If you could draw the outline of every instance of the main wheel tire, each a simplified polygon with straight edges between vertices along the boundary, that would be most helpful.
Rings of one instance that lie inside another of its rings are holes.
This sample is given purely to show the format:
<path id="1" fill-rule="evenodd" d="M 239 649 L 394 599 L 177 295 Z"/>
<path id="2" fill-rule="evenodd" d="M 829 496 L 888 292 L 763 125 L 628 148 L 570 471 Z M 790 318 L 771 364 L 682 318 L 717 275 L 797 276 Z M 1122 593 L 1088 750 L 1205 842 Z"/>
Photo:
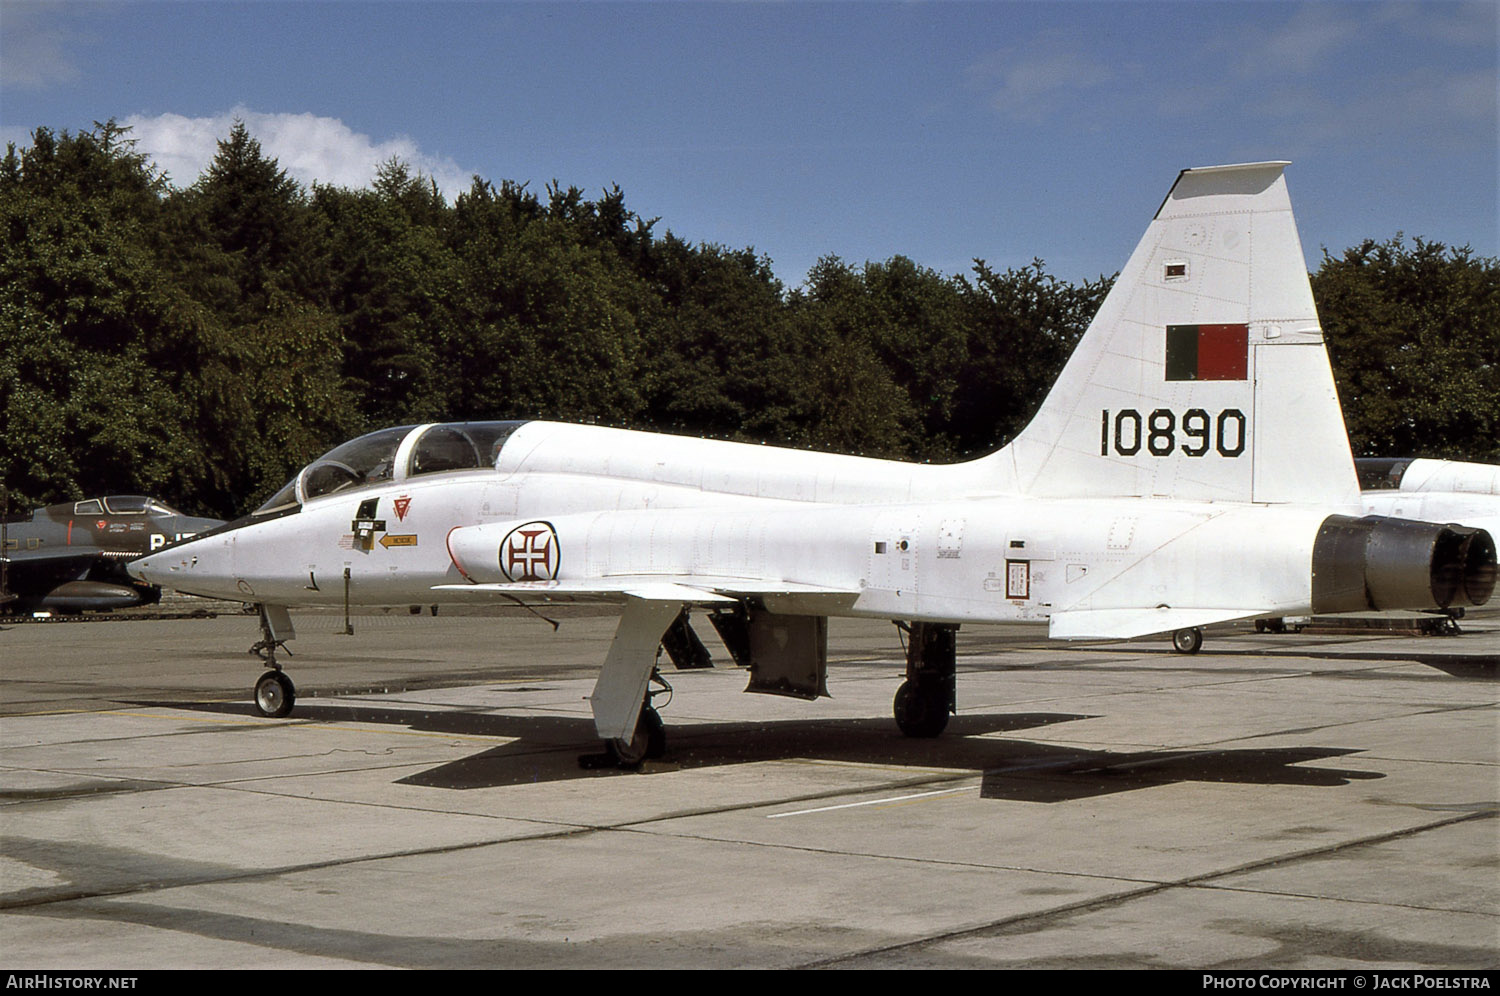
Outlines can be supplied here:
<path id="1" fill-rule="evenodd" d="M 290 678 L 280 671 L 273 670 L 267 672 L 255 683 L 253 699 L 255 707 L 261 715 L 273 718 L 285 717 L 292 711 L 296 698 L 295 688 Z"/>
<path id="2" fill-rule="evenodd" d="M 648 706 L 643 708 L 641 716 L 638 722 L 638 729 L 643 726 L 647 728 L 647 747 L 645 756 L 649 759 L 659 758 L 665 753 L 666 743 L 666 733 L 664 723 L 659 713 L 655 709 Z"/>
<path id="3" fill-rule="evenodd" d="M 609 748 L 621 766 L 632 767 L 638 765 L 644 760 L 658 758 L 665 753 L 665 730 L 663 721 L 656 710 L 648 706 L 642 709 L 633 736 L 628 739 L 614 739 L 609 742 Z"/>
<path id="4" fill-rule="evenodd" d="M 949 714 L 946 702 L 938 695 L 934 695 L 910 681 L 904 681 L 898 689 L 893 702 L 893 714 L 898 727 L 905 736 L 930 738 L 940 735 L 947 725 Z"/>
<path id="5" fill-rule="evenodd" d="M 1203 631 L 1199 628 L 1187 628 L 1174 631 L 1172 641 L 1174 651 L 1184 654 L 1196 654 L 1201 648 L 1203 640 Z"/>

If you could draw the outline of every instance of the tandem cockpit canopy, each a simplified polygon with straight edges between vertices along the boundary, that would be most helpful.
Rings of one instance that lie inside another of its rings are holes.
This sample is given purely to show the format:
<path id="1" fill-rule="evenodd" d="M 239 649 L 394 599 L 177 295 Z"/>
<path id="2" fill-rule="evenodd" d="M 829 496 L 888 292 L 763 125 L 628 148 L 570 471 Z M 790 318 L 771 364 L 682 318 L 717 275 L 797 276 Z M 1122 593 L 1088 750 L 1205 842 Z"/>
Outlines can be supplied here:
<path id="1" fill-rule="evenodd" d="M 177 510 L 156 499 L 147 496 L 133 495 L 115 495 L 74 502 L 74 514 L 82 516 L 107 514 L 114 515 L 144 515 L 149 513 L 160 515 L 182 515 Z"/>
<path id="2" fill-rule="evenodd" d="M 526 420 L 462 422 L 399 426 L 371 432 L 332 449 L 302 469 L 297 476 L 252 514 L 261 515 L 286 511 L 314 499 L 391 480 L 399 481 L 430 474 L 493 469 L 505 442 Z"/>

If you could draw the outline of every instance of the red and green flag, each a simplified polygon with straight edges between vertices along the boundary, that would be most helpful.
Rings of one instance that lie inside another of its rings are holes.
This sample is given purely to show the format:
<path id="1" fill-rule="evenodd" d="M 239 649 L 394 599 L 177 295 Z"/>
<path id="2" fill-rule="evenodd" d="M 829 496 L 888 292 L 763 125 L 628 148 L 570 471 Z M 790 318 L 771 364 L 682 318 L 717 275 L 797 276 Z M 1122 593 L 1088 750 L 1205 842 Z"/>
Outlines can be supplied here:
<path id="1" fill-rule="evenodd" d="M 1248 376 L 1248 324 L 1205 324 L 1201 325 L 1170 325 L 1166 327 L 1165 381 L 1191 381 L 1198 380 L 1221 381 L 1247 380 Z"/>

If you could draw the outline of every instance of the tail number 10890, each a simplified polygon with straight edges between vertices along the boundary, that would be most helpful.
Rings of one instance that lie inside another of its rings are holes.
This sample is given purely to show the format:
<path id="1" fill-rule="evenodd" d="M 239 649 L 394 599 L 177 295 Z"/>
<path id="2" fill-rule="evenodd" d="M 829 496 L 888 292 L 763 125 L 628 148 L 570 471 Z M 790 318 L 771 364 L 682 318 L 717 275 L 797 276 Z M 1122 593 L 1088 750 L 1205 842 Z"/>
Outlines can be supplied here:
<path id="1" fill-rule="evenodd" d="M 1152 456 L 1166 457 L 1179 450 L 1188 457 L 1203 457 L 1213 449 L 1222 457 L 1237 458 L 1245 451 L 1247 438 L 1247 419 L 1239 409 L 1225 409 L 1215 416 L 1200 408 L 1190 409 L 1180 415 L 1168 409 L 1158 408 L 1145 416 L 1133 409 L 1124 409 L 1112 414 L 1108 409 L 1101 412 L 1101 455 L 1135 456 L 1143 450 Z"/>

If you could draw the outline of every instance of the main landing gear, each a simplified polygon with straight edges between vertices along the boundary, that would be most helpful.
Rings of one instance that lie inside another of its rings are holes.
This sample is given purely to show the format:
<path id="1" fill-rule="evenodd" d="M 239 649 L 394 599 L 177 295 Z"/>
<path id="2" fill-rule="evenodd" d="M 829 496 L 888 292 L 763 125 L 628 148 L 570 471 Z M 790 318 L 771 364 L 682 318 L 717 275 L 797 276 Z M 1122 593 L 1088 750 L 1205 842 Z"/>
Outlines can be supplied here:
<path id="1" fill-rule="evenodd" d="M 648 687 L 634 732 L 630 738 L 613 738 L 606 741 L 604 753 L 584 755 L 579 758 L 580 767 L 587 770 L 609 768 L 636 769 L 644 760 L 660 758 L 665 752 L 666 744 L 665 724 L 651 699 L 664 692 L 670 696 L 672 689 L 658 671 L 653 669 L 650 683 L 660 685 L 660 690 Z"/>
<path id="2" fill-rule="evenodd" d="M 253 702 L 257 712 L 266 717 L 277 718 L 285 717 L 292 711 L 296 698 L 295 686 L 275 657 L 278 648 L 290 656 L 291 652 L 284 643 L 294 635 L 287 610 L 283 607 L 257 605 L 263 638 L 249 649 L 249 653 L 258 655 L 269 668 L 254 684 Z"/>
<path id="3" fill-rule="evenodd" d="M 955 677 L 956 669 L 956 624 L 915 623 L 905 626 L 898 624 L 909 636 L 907 651 L 907 677 L 898 690 L 893 702 L 894 717 L 901 732 L 907 736 L 929 738 L 938 736 L 946 727 L 950 715 L 956 711 Z"/>
<path id="4" fill-rule="evenodd" d="M 608 742 L 607 752 L 619 767 L 633 767 L 648 759 L 660 758 L 665 752 L 666 737 L 664 722 L 656 709 L 647 704 L 643 706 L 634 735 L 629 740 L 617 739 Z"/>

